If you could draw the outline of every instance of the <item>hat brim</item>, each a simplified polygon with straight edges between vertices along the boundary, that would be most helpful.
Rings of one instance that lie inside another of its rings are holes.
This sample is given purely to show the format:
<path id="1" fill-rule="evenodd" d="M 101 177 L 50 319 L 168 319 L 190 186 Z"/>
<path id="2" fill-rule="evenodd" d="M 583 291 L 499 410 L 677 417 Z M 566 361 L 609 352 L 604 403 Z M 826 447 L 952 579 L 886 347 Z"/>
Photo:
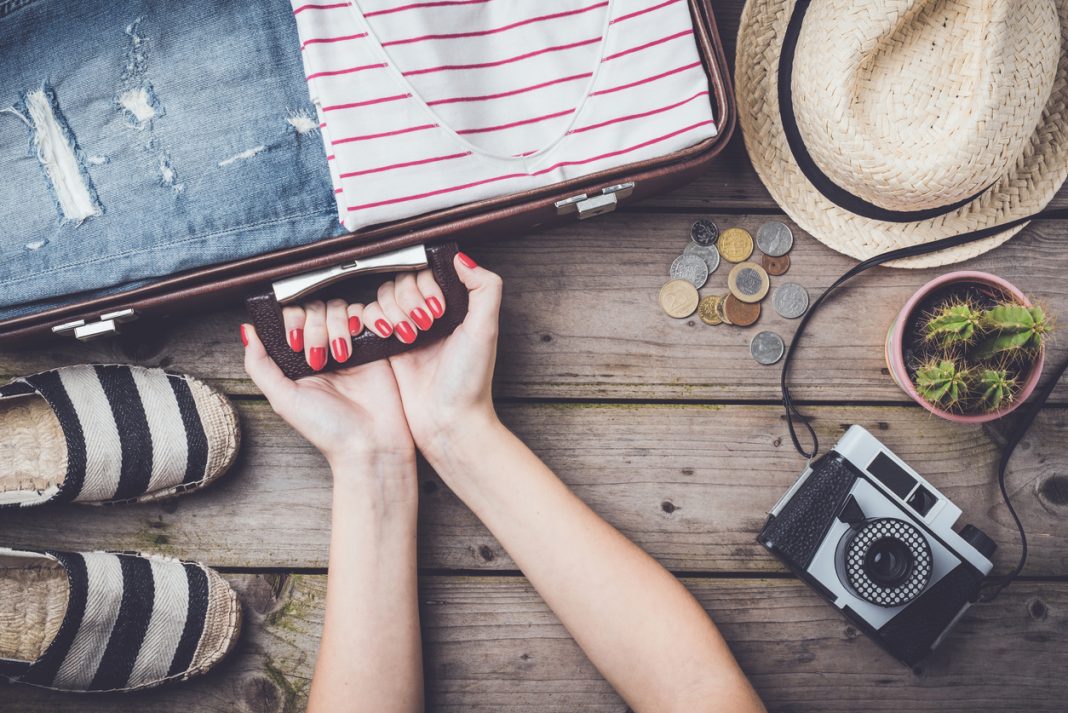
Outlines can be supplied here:
<path id="1" fill-rule="evenodd" d="M 802 173 L 788 145 L 779 112 L 777 74 L 784 35 L 795 4 L 794 0 L 748 0 L 743 9 L 737 41 L 735 82 L 740 124 L 751 163 L 772 197 L 797 224 L 830 248 L 861 260 L 892 250 L 996 225 L 1036 213 L 1049 203 L 1068 176 L 1068 52 L 1068 3 L 1058 3 L 1062 50 L 1054 83 L 1041 120 L 1026 149 L 1009 172 L 977 198 L 954 212 L 929 220 L 904 223 L 878 221 L 858 216 L 829 201 Z M 969 259 L 1001 245 L 1025 226 L 1019 226 L 983 240 L 935 253 L 886 263 L 891 266 L 913 268 L 935 267 Z"/>

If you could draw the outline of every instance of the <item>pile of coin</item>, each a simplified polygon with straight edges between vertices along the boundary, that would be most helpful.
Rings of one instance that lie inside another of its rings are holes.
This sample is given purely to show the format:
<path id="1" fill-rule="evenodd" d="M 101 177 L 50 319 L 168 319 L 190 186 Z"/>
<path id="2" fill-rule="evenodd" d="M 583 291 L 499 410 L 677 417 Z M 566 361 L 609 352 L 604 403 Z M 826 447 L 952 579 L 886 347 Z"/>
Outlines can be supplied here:
<path id="1" fill-rule="evenodd" d="M 671 280 L 662 287 L 659 299 L 661 307 L 671 318 L 687 318 L 696 311 L 702 322 L 712 326 L 724 324 L 749 327 L 760 318 L 761 304 L 771 289 L 771 276 L 783 276 L 790 268 L 790 251 L 793 246 L 793 234 L 788 225 L 777 221 L 767 222 L 760 227 L 755 238 L 744 228 L 732 227 L 721 232 L 714 222 L 701 218 L 691 225 L 690 241 L 668 270 Z M 785 282 L 772 292 L 772 304 L 777 313 L 788 319 L 800 318 L 807 310 L 810 301 L 804 287 L 794 282 Z M 764 331 L 756 335 L 750 343 L 751 355 L 760 364 L 775 364 L 784 354 L 784 341 L 774 332 Z M 721 259 L 733 264 L 727 277 L 727 293 L 708 295 L 702 298 L 698 292 L 720 265 Z M 762 253 L 759 263 L 753 260 L 754 244 Z"/>

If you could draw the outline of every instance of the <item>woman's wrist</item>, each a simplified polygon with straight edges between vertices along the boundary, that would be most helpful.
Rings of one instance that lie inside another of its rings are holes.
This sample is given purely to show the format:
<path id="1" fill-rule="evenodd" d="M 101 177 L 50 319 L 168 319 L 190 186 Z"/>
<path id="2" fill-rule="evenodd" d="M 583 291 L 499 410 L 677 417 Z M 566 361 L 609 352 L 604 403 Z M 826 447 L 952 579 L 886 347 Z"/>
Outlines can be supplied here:
<path id="1" fill-rule="evenodd" d="M 376 470 L 384 468 L 403 468 L 415 465 L 415 445 L 411 437 L 407 436 L 396 444 L 382 444 L 383 439 L 379 439 L 370 445 L 358 442 L 352 442 L 330 450 L 321 449 L 323 454 L 335 475 L 358 471 Z"/>
<path id="2" fill-rule="evenodd" d="M 414 448 L 401 452 L 350 453 L 329 458 L 332 475 L 335 507 L 355 507 L 383 512 L 396 510 L 413 511 L 417 507 L 418 493 L 415 453 Z"/>
<path id="3" fill-rule="evenodd" d="M 496 441 L 501 433 L 507 431 L 492 408 L 474 411 L 454 420 L 447 426 L 436 429 L 432 434 L 418 440 L 419 449 L 430 464 L 447 483 L 453 478 L 454 474 L 461 475 L 472 470 L 471 466 L 484 454 L 487 445 Z"/>

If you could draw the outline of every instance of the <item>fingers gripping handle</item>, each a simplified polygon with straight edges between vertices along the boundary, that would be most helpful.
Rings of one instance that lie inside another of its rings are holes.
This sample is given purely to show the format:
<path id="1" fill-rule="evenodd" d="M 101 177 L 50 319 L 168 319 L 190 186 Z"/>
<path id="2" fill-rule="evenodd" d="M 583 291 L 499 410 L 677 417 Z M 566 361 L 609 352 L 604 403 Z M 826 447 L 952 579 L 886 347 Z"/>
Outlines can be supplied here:
<path id="1" fill-rule="evenodd" d="M 289 378 L 295 379 L 340 368 L 361 364 L 389 357 L 449 335 L 465 318 L 468 308 L 468 292 L 455 270 L 453 260 L 459 249 L 454 242 L 428 246 L 426 250 L 429 266 L 445 297 L 445 313 L 425 332 L 421 332 L 413 343 L 407 345 L 394 338 L 382 338 L 367 329 L 352 338 L 352 354 L 344 363 L 339 363 L 331 358 L 322 371 L 314 372 L 306 362 L 304 353 L 292 351 L 286 338 L 281 307 L 273 292 L 266 292 L 246 299 L 246 307 L 252 322 L 269 355 Z"/>

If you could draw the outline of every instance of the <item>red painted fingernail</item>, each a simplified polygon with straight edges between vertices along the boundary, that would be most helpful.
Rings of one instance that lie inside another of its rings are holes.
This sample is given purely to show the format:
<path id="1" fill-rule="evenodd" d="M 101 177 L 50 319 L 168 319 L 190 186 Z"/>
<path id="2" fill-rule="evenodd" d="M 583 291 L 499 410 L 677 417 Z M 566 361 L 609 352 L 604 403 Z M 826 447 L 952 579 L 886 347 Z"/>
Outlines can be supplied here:
<path id="1" fill-rule="evenodd" d="M 415 308 L 410 312 L 410 316 L 419 328 L 424 331 L 430 327 L 432 320 L 422 308 Z"/>
<path id="2" fill-rule="evenodd" d="M 314 371 L 319 371 L 326 365 L 326 351 L 325 347 L 312 347 L 309 351 L 309 364 Z"/>
<path id="3" fill-rule="evenodd" d="M 412 343 L 415 339 L 416 336 L 414 328 L 406 321 L 402 321 L 396 325 L 396 331 L 399 338 L 403 343 L 408 344 Z"/>
<path id="4" fill-rule="evenodd" d="M 393 329 L 387 321 L 383 319 L 378 319 L 375 324 L 375 327 L 379 334 L 384 338 L 391 336 Z"/>
<path id="5" fill-rule="evenodd" d="M 246 333 L 246 329 L 244 323 L 240 327 L 240 334 L 242 343 L 244 347 L 247 347 L 249 343 L 248 338 Z"/>
<path id="6" fill-rule="evenodd" d="M 348 340 L 341 338 L 335 338 L 332 343 L 332 351 L 335 359 L 339 362 L 345 362 L 349 357 L 349 353 Z"/>
<path id="7" fill-rule="evenodd" d="M 439 318 L 443 315 L 444 311 L 439 300 L 435 297 L 432 296 L 426 300 L 427 305 L 431 313 L 435 318 Z"/>
<path id="8" fill-rule="evenodd" d="M 304 348 L 303 329 L 292 329 L 288 335 L 288 341 L 291 348 L 294 352 L 298 352 L 303 351 Z"/>
<path id="9" fill-rule="evenodd" d="M 359 318 L 355 316 L 350 316 L 348 322 L 348 327 L 350 335 L 354 336 L 358 334 L 362 331 L 362 326 L 361 322 Z"/>
<path id="10" fill-rule="evenodd" d="M 458 252 L 457 254 L 462 264 L 469 268 L 473 268 L 477 267 L 477 263 L 469 256 L 463 252 Z"/>

